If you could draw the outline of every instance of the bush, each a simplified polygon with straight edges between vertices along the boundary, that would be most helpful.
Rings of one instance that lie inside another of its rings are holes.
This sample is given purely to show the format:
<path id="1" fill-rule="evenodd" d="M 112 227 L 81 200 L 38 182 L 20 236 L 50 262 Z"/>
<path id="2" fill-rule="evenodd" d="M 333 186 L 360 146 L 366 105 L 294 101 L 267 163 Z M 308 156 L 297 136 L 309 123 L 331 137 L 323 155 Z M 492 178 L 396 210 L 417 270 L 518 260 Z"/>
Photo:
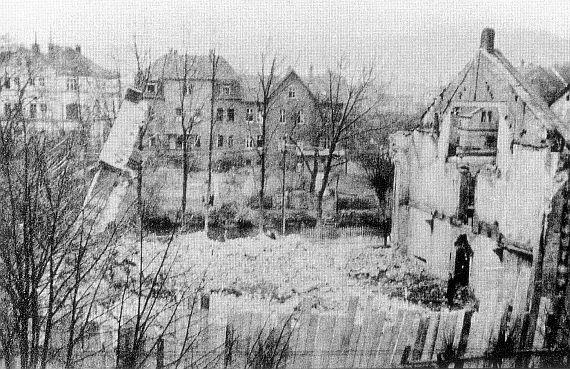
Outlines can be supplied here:
<path id="1" fill-rule="evenodd" d="M 246 161 L 241 153 L 235 153 L 233 154 L 225 154 L 219 159 L 215 161 L 214 167 L 216 172 L 223 173 L 227 172 L 233 168 L 240 168 L 246 166 Z"/>
<path id="2" fill-rule="evenodd" d="M 238 206 L 236 202 L 232 202 L 222 204 L 219 208 L 213 209 L 210 213 L 210 222 L 215 225 L 222 226 L 226 224 L 235 222 L 238 211 Z"/>
<path id="3" fill-rule="evenodd" d="M 361 212 L 351 211 L 349 212 L 344 212 L 334 217 L 335 223 L 340 227 L 363 226 L 374 227 L 374 228 L 382 226 L 382 220 L 379 215 L 376 211 L 369 211 Z"/>
<path id="4" fill-rule="evenodd" d="M 260 195 L 256 194 L 249 197 L 246 203 L 246 206 L 252 209 L 259 209 L 259 196 Z M 264 204 L 264 209 L 269 209 L 273 208 L 273 200 L 271 196 L 265 196 L 263 206 Z"/>
<path id="5" fill-rule="evenodd" d="M 374 202 L 369 199 L 365 198 L 353 197 L 344 198 L 340 197 L 338 203 L 339 210 L 352 210 L 350 209 L 359 210 L 366 210 L 375 208 Z"/>

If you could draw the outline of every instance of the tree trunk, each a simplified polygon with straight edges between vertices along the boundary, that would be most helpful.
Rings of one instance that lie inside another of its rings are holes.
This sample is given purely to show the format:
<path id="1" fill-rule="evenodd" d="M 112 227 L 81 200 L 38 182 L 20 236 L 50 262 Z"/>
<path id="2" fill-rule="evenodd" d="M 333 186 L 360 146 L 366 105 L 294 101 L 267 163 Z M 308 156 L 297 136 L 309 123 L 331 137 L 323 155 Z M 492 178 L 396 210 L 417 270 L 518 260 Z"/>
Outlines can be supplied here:
<path id="1" fill-rule="evenodd" d="M 187 194 L 188 172 L 188 150 L 187 133 L 185 130 L 183 133 L 183 161 L 182 188 L 181 211 L 181 224 L 184 228 L 187 199 Z"/>
<path id="2" fill-rule="evenodd" d="M 208 173 L 206 198 L 204 200 L 204 231 L 207 236 L 209 229 L 209 213 L 212 202 L 211 186 L 212 182 L 212 167 L 213 135 L 213 131 L 215 119 L 214 115 L 215 95 L 215 66 L 213 66 L 211 84 L 210 114 L 209 140 L 208 145 Z M 215 63 L 215 56 L 213 62 L 211 63 Z"/>
<path id="3" fill-rule="evenodd" d="M 259 203 L 259 227 L 260 233 L 264 233 L 264 229 L 265 221 L 264 223 L 265 214 L 264 203 L 265 187 L 266 165 L 265 139 L 264 132 L 265 134 L 265 119 L 264 117 L 263 129 L 262 127 L 263 133 L 262 144 L 260 178 Z"/>
<path id="4" fill-rule="evenodd" d="M 309 193 L 314 194 L 316 187 L 316 183 L 318 172 L 318 150 L 315 150 L 314 155 L 313 163 L 313 167 L 311 172 L 311 176 L 309 188 Z"/>
<path id="5" fill-rule="evenodd" d="M 322 225 L 323 205 L 323 200 L 326 189 L 329 179 L 331 169 L 332 165 L 333 154 L 335 150 L 335 145 L 331 144 L 327 158 L 326 162 L 323 168 L 323 177 L 321 183 L 321 185 L 316 197 L 317 202 L 316 206 L 317 220 L 317 225 Z"/>

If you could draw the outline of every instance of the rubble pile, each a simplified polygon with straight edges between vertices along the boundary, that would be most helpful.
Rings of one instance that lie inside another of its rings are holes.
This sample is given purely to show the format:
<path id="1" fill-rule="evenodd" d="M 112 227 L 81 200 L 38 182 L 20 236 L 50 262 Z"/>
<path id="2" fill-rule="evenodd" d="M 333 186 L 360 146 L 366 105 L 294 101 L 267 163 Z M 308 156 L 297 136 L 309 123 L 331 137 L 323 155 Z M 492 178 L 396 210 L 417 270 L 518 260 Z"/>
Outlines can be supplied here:
<path id="1" fill-rule="evenodd" d="M 238 296 L 245 295 L 282 302 L 308 303 L 314 308 L 322 310 L 343 309 L 350 295 L 358 294 L 362 296 L 383 293 L 421 303 L 422 298 L 427 297 L 427 305 L 432 306 L 432 294 L 439 296 L 439 282 L 429 276 L 413 262 L 403 257 L 394 257 L 391 248 L 378 248 L 378 239 L 355 237 L 315 242 L 296 234 L 272 240 L 265 236 L 235 239 L 221 242 L 210 239 L 200 232 L 176 236 L 171 246 L 172 274 L 184 279 L 186 283 L 198 283 L 203 279 L 205 290 L 221 292 Z M 158 255 L 165 250 L 168 241 L 165 237 L 145 240 L 144 251 L 149 257 L 154 254 Z M 159 262 L 160 257 L 155 257 L 155 263 Z"/>

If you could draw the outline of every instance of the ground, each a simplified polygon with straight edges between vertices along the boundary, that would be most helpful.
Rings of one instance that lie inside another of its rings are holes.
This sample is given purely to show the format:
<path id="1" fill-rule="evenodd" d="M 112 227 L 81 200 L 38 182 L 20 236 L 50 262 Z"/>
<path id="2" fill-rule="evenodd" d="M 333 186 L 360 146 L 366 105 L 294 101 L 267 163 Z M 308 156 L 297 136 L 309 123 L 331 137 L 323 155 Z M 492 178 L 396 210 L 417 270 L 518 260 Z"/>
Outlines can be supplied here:
<path id="1" fill-rule="evenodd" d="M 380 293 L 437 309 L 442 305 L 444 293 L 444 283 L 428 275 L 418 262 L 401 256 L 396 256 L 391 248 L 379 248 L 381 240 L 377 238 L 355 237 L 315 242 L 298 235 L 291 235 L 273 240 L 263 236 L 236 239 L 219 242 L 206 238 L 202 232 L 180 235 L 175 238 L 169 252 L 172 257 L 174 275 L 181 276 L 187 283 L 196 282 L 204 278 L 205 291 L 221 291 L 228 294 L 247 295 L 268 299 L 294 307 L 302 303 L 308 303 L 314 308 L 320 310 L 339 310 L 344 308 L 350 295 L 368 296 Z M 165 250 L 168 237 L 153 236 L 146 241 L 144 251 L 149 259 Z M 131 236 L 123 239 L 125 245 L 137 244 Z M 126 248 L 127 254 L 135 250 Z"/>

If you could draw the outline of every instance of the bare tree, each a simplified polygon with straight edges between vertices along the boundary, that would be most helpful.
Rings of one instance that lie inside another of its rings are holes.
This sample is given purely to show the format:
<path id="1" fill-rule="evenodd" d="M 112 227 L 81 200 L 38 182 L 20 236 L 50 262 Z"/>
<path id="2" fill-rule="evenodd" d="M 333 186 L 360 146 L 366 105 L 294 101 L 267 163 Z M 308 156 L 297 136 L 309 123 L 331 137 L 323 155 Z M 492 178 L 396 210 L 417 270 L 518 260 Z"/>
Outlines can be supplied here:
<path id="1" fill-rule="evenodd" d="M 263 233 L 265 216 L 265 191 L 267 175 L 267 159 L 269 151 L 269 146 L 278 127 L 274 122 L 270 122 L 269 119 L 275 103 L 275 96 L 278 92 L 279 80 L 277 61 L 277 57 L 273 56 L 268 64 L 265 54 L 262 58 L 261 70 L 258 74 L 258 85 L 256 89 L 257 96 L 256 101 L 257 108 L 261 118 L 260 131 L 261 140 L 258 144 L 258 148 L 257 152 L 260 160 L 260 177 L 259 200 L 259 222 L 260 232 Z"/>
<path id="2" fill-rule="evenodd" d="M 380 102 L 381 98 L 379 87 L 375 84 L 374 71 L 372 67 L 363 68 L 354 76 L 349 76 L 345 63 L 341 60 L 335 70 L 329 69 L 327 73 L 327 92 L 323 95 L 317 95 L 317 105 L 320 121 L 320 125 L 317 130 L 317 134 L 324 146 L 326 151 L 323 167 L 323 176 L 318 190 L 316 194 L 316 212 L 318 222 L 322 222 L 323 210 L 323 199 L 333 169 L 337 164 L 336 160 L 340 155 L 338 151 L 353 137 L 361 134 L 365 128 L 365 124 Z"/>
<path id="3" fill-rule="evenodd" d="M 219 86 L 217 80 L 218 76 L 217 75 L 220 56 L 216 54 L 216 49 L 211 49 L 209 56 L 209 60 L 211 68 L 210 83 L 211 94 L 210 95 L 210 121 L 209 128 L 208 149 L 207 182 L 207 189 L 204 201 L 204 232 L 208 235 L 209 225 L 209 215 L 210 209 L 213 204 L 212 186 L 213 140 L 215 121 L 214 111 L 218 93 Z"/>

